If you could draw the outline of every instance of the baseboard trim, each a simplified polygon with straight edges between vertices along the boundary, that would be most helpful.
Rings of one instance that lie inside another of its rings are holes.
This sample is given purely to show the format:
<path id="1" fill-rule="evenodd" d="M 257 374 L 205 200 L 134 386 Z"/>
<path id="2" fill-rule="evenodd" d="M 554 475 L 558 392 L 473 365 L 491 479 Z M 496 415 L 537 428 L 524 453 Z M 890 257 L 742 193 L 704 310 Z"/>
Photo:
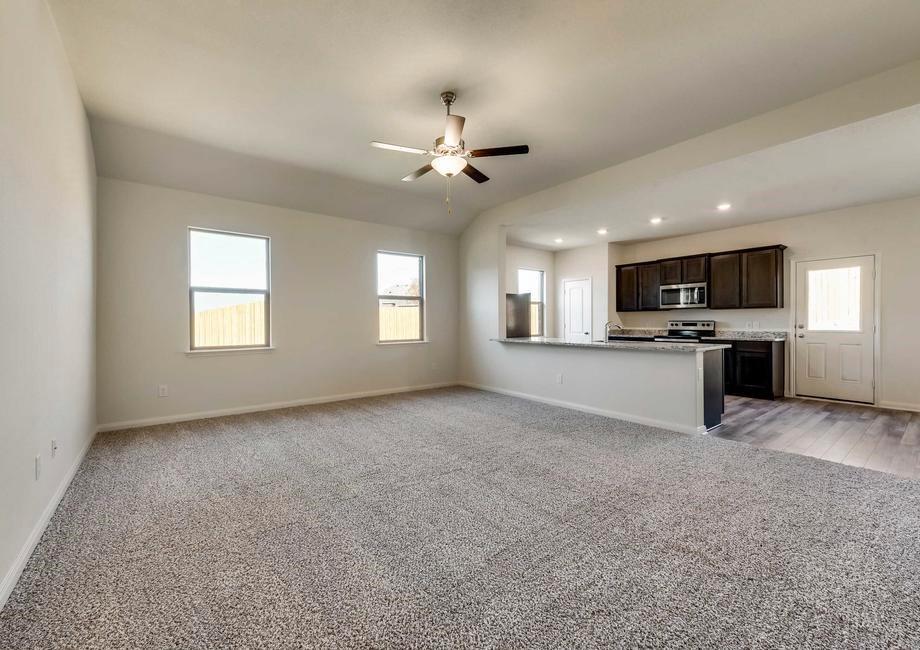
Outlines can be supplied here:
<path id="1" fill-rule="evenodd" d="M 104 432 L 203 419 L 287 408 L 315 404 L 335 402 L 362 398 L 456 386 L 457 382 L 452 381 L 420 385 L 407 386 L 325 396 L 321 396 L 289 401 L 265 403 L 240 407 L 195 412 L 109 423 L 98 425 L 97 432 Z"/>
<path id="2" fill-rule="evenodd" d="M 0 611 L 4 607 L 20 577 L 34 550 L 41 538 L 46 528 L 84 459 L 95 438 L 95 432 L 93 432 L 89 440 L 78 454 L 73 463 L 61 481 L 26 540 L 15 560 L 0 583 Z"/>
<path id="3" fill-rule="evenodd" d="M 920 404 L 907 403 L 897 402 L 883 401 L 878 404 L 879 407 L 888 409 L 908 411 L 916 412 L 920 412 Z"/>
<path id="4" fill-rule="evenodd" d="M 642 417 L 610 410 L 593 407 L 577 403 L 534 395 L 527 393 L 465 381 L 458 381 L 457 385 L 511 396 L 579 411 L 626 421 L 688 434 L 697 435 L 706 433 L 705 427 L 686 426 L 671 422 Z"/>

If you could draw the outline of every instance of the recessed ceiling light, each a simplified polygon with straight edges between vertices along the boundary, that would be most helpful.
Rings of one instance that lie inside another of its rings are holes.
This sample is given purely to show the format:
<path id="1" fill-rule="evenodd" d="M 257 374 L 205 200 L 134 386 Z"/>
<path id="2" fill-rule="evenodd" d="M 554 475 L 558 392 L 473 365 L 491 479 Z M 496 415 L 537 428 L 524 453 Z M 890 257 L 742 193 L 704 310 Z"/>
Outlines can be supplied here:
<path id="1" fill-rule="evenodd" d="M 563 239 L 561 238 L 555 238 L 554 241 L 556 243 L 562 243 L 563 241 Z"/>
<path id="2" fill-rule="evenodd" d="M 663 221 L 662 217 L 658 216 L 655 216 L 650 219 L 650 223 L 654 225 L 658 225 L 659 224 Z"/>
<path id="3" fill-rule="evenodd" d="M 602 228 L 597 230 L 597 234 L 602 235 L 604 235 L 608 233 L 608 231 L 606 228 Z"/>
<path id="4" fill-rule="evenodd" d="M 723 212 L 728 211 L 730 210 L 732 206 L 731 203 L 723 202 L 724 203 L 720 203 L 717 207 L 718 210 Z"/>

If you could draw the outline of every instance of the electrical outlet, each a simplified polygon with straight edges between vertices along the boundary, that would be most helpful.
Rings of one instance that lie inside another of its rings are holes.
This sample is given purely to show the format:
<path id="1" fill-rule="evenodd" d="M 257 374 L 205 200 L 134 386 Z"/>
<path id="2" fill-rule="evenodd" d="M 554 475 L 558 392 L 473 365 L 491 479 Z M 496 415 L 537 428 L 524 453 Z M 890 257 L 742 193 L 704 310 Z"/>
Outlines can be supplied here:
<path id="1" fill-rule="evenodd" d="M 563 384 L 564 378 L 563 374 L 559 372 L 556 376 L 556 383 L 559 384 Z"/>
<path id="2" fill-rule="evenodd" d="M 759 330 L 760 329 L 760 325 L 759 321 L 754 321 L 753 323 L 753 327 L 755 330 Z"/>
<path id="3" fill-rule="evenodd" d="M 35 480 L 38 481 L 40 477 L 41 465 L 41 455 L 36 455 L 34 460 L 35 466 L 34 465 L 35 476 Z"/>
<path id="4" fill-rule="evenodd" d="M 752 328 L 752 322 L 750 321 L 749 320 L 746 324 L 746 328 L 747 330 L 751 330 Z"/>
<path id="5" fill-rule="evenodd" d="M 58 443 L 56 439 L 52 439 L 51 442 L 51 457 L 54 458 L 58 449 Z"/>
<path id="6" fill-rule="evenodd" d="M 161 384 L 159 385 L 158 386 L 158 397 L 163 398 L 168 397 L 168 385 L 166 384 Z"/>

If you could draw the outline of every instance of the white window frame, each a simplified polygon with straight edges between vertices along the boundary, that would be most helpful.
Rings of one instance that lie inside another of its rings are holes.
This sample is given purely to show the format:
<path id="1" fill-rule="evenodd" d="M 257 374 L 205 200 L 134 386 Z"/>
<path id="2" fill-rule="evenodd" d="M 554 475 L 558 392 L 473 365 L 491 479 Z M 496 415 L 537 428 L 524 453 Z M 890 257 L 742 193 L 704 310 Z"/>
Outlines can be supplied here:
<path id="1" fill-rule="evenodd" d="M 377 250 L 374 257 L 375 267 L 375 292 L 379 292 L 379 254 L 394 255 L 416 258 L 419 260 L 419 296 L 405 296 L 377 293 L 376 303 L 377 307 L 376 327 L 377 331 L 377 344 L 382 345 L 416 343 L 427 343 L 426 292 L 426 259 L 424 254 L 387 250 Z M 405 300 L 419 301 L 419 338 L 384 340 L 380 340 L 380 299 Z"/>
<path id="2" fill-rule="evenodd" d="M 515 279 L 517 285 L 518 293 L 521 293 L 520 288 L 520 271 L 526 271 L 539 272 L 541 275 L 541 296 L 542 300 L 535 302 L 531 296 L 531 304 L 540 303 L 540 316 L 541 332 L 538 334 L 531 333 L 532 336 L 546 336 L 546 313 L 547 307 L 546 300 L 547 296 L 546 283 L 546 270 L 534 267 L 517 267 L 518 274 Z"/>
<path id="3" fill-rule="evenodd" d="M 187 278 L 188 292 L 189 322 L 189 352 L 199 352 L 233 350 L 269 349 L 272 347 L 271 324 L 271 240 L 270 236 L 193 226 L 189 226 L 187 230 L 187 266 L 188 274 Z M 218 287 L 192 286 L 191 277 L 192 268 L 191 237 L 193 231 L 212 233 L 231 236 L 245 237 L 264 240 L 266 248 L 266 289 L 253 289 Z M 232 346 L 195 346 L 195 338 L 194 297 L 196 292 L 209 293 L 244 294 L 262 294 L 264 298 L 265 332 L 265 342 L 260 344 L 251 344 Z"/>

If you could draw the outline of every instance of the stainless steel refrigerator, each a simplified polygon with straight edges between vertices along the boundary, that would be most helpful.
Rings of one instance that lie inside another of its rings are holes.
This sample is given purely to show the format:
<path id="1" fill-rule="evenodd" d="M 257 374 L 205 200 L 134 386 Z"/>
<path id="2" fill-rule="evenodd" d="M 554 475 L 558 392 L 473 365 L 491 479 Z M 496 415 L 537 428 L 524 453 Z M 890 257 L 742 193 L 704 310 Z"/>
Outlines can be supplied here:
<path id="1" fill-rule="evenodd" d="M 527 337 L 531 336 L 530 325 L 531 293 L 508 293 L 506 296 L 506 337 L 510 338 L 517 337 Z"/>

